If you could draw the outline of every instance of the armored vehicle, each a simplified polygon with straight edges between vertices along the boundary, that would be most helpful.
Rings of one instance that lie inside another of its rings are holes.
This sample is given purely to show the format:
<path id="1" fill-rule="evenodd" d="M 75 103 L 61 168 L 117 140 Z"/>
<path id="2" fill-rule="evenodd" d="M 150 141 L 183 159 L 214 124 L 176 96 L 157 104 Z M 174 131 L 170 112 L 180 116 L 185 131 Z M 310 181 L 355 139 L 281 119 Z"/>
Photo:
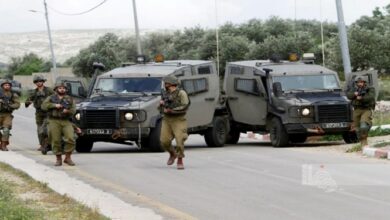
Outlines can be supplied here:
<path id="1" fill-rule="evenodd" d="M 178 60 L 161 62 L 141 63 L 120 67 L 98 75 L 92 82 L 87 99 L 77 105 L 77 112 L 75 116 L 75 122 L 82 130 L 84 135 L 79 137 L 76 142 L 76 151 L 81 152 L 90 152 L 95 142 L 135 143 L 141 148 L 147 148 L 153 151 L 162 151 L 159 141 L 161 122 L 161 115 L 157 108 L 160 100 L 163 86 L 162 80 L 164 76 L 172 75 L 178 78 L 182 87 L 188 93 L 191 103 L 187 112 L 188 132 L 192 134 L 199 134 L 203 135 L 208 146 L 221 147 L 225 142 L 228 129 L 228 119 L 226 109 L 220 96 L 219 81 L 215 63 L 211 61 L 193 60 Z"/>
<path id="2" fill-rule="evenodd" d="M 227 138 L 227 143 L 238 143 L 240 132 L 250 131 L 262 133 L 270 133 L 271 144 L 275 147 L 282 147 L 292 143 L 301 143 L 306 141 L 307 137 L 313 135 L 342 134 L 345 141 L 349 143 L 358 141 L 355 133 L 351 132 L 352 114 L 352 108 L 341 87 L 337 73 L 321 66 L 313 64 L 311 60 L 292 62 L 288 61 L 252 60 L 248 61 L 231 62 L 227 64 L 225 76 L 224 87 L 227 97 L 227 106 L 230 117 L 230 131 Z"/>

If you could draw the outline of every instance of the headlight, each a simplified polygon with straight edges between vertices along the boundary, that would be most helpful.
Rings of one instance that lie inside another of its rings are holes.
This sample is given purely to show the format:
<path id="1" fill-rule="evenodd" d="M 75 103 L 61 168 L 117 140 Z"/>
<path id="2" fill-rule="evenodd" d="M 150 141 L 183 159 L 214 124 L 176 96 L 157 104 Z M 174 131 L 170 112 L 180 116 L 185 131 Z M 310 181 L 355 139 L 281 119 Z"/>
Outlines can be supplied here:
<path id="1" fill-rule="evenodd" d="M 304 116 L 308 116 L 310 113 L 310 109 L 308 108 L 304 108 L 303 110 L 302 108 L 301 114 Z"/>
<path id="2" fill-rule="evenodd" d="M 80 113 L 76 113 L 75 116 L 74 116 L 77 121 L 78 121 L 82 118 L 81 117 Z"/>
<path id="3" fill-rule="evenodd" d="M 129 121 L 133 119 L 133 114 L 131 113 L 127 113 L 124 115 L 125 119 Z"/>

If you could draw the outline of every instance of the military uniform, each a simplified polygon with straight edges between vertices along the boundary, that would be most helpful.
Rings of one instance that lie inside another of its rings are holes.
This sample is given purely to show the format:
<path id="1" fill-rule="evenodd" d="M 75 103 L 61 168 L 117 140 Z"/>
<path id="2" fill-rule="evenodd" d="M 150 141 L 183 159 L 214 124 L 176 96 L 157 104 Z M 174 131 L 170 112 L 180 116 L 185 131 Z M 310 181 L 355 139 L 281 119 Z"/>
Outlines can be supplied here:
<path id="1" fill-rule="evenodd" d="M 8 151 L 7 145 L 9 145 L 9 141 L 10 131 L 12 128 L 12 121 L 13 117 L 12 112 L 20 107 L 20 105 L 19 96 L 15 93 L 11 92 L 11 89 L 8 90 L 4 89 L 4 85 L 8 83 L 11 87 L 12 86 L 11 82 L 7 80 L 5 80 L 1 83 L 0 100 L 0 129 L 3 131 L 0 133 L 1 137 L 1 150 L 4 151 Z"/>
<path id="2" fill-rule="evenodd" d="M 36 110 L 35 115 L 35 119 L 37 128 L 37 132 L 39 143 L 41 147 L 44 145 L 45 136 L 43 130 L 42 132 L 44 120 L 46 119 L 47 113 L 47 112 L 42 109 L 41 106 L 43 102 L 46 98 L 54 93 L 52 89 L 48 87 L 44 86 L 40 88 L 38 87 L 31 91 L 25 103 L 26 108 L 27 107 L 31 104 L 33 104 L 33 105 Z M 47 80 L 42 77 L 42 76 L 38 75 L 33 77 L 33 82 L 36 83 L 40 82 L 44 82 Z"/>
<path id="3" fill-rule="evenodd" d="M 48 112 L 48 121 L 49 139 L 51 142 L 52 149 L 57 158 L 56 164 L 54 165 L 58 166 L 62 165 L 61 159 L 62 151 L 62 146 L 61 142 L 64 141 L 64 151 L 66 156 L 64 162 L 70 165 L 74 165 L 74 164 L 70 157 L 75 147 L 74 129 L 71 120 L 76 111 L 75 103 L 71 97 L 65 94 L 62 97 L 58 95 L 58 89 L 60 87 L 66 88 L 65 84 L 60 83 L 56 85 L 54 89 L 57 93 L 50 96 L 46 98 L 42 104 L 42 109 Z M 67 112 L 64 112 L 65 108 Z"/>
<path id="4" fill-rule="evenodd" d="M 187 121 L 185 115 L 190 102 L 187 93 L 183 90 L 176 87 L 179 83 L 175 77 L 169 76 L 163 79 L 167 87 L 171 86 L 175 86 L 174 90 L 167 89 L 162 95 L 162 100 L 160 103 L 160 109 L 163 114 L 162 125 L 161 130 L 160 141 L 161 145 L 165 150 L 169 152 L 170 156 L 167 163 L 168 165 L 172 165 L 177 156 L 178 160 L 178 169 L 185 169 L 182 161 L 185 156 L 184 153 L 184 143 L 188 136 L 187 131 Z M 176 144 L 176 150 L 173 149 L 172 144 L 172 140 L 175 138 Z"/>
<path id="5" fill-rule="evenodd" d="M 347 92 L 347 97 L 351 100 L 351 104 L 352 104 L 354 108 L 353 115 L 353 127 L 356 131 L 359 138 L 363 147 L 368 145 L 367 137 L 368 139 L 368 133 L 372 125 L 372 119 L 373 111 L 375 108 L 375 88 L 366 86 L 368 79 L 363 76 L 359 76 L 356 80 L 356 85 L 360 81 L 364 82 L 364 86 L 356 86 L 348 91 Z"/>

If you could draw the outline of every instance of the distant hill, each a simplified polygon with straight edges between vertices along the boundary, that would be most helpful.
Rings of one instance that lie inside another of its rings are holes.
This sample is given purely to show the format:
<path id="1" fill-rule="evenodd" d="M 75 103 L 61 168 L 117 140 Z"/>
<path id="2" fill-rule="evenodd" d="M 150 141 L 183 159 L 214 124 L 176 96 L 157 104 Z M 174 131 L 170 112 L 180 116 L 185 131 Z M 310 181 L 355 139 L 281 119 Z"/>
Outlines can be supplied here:
<path id="1" fill-rule="evenodd" d="M 80 49 L 85 48 L 95 41 L 101 36 L 107 33 L 113 33 L 120 37 L 124 37 L 134 35 L 134 31 L 130 29 L 129 30 L 119 29 L 102 29 L 98 30 L 66 30 L 52 31 L 53 47 L 57 62 L 61 63 L 78 53 Z M 47 32 L 43 31 L 41 32 L 19 33 L 0 33 L 0 63 L 9 63 L 11 57 L 17 57 L 32 52 L 44 58 L 49 60 L 51 55 L 50 52 Z M 152 30 L 142 30 L 141 35 L 142 35 Z"/>

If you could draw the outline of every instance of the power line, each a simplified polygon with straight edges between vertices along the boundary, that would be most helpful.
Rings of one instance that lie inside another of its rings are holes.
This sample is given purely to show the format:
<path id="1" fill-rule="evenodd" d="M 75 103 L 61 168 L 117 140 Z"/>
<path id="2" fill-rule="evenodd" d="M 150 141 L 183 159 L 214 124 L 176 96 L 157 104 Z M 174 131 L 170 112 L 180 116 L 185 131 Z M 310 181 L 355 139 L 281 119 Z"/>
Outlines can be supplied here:
<path id="1" fill-rule="evenodd" d="M 49 8 L 53 11 L 59 14 L 69 16 L 75 16 L 85 14 L 90 12 L 102 5 L 106 2 L 108 1 L 106 0 L 104 0 L 97 5 L 85 11 L 76 13 L 68 13 L 62 12 L 54 8 L 49 5 L 48 4 L 48 8 Z"/>

